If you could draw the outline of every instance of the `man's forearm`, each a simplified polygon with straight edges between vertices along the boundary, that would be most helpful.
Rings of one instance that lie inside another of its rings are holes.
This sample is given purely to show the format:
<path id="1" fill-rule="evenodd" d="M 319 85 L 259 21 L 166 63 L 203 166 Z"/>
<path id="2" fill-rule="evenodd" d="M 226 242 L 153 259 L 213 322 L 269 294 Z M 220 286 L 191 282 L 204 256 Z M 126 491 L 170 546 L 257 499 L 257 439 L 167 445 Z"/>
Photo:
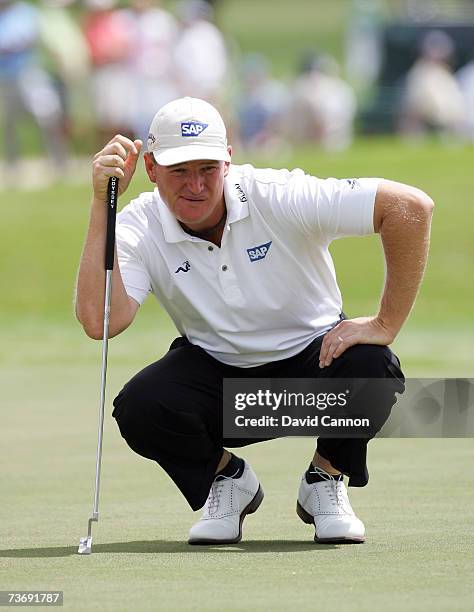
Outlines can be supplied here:
<path id="1" fill-rule="evenodd" d="M 424 274 L 428 254 L 433 201 L 420 191 L 418 195 L 412 194 L 405 203 L 399 202 L 388 211 L 383 220 L 380 231 L 386 262 L 386 278 L 378 316 L 380 323 L 395 337 L 407 318 L 413 305 Z"/>
<path id="2" fill-rule="evenodd" d="M 105 269 L 104 265 L 107 213 L 105 203 L 94 199 L 92 204 L 88 231 L 80 264 L 77 282 L 75 306 L 77 318 L 81 323 L 89 336 L 98 339 L 102 337 L 103 327 L 105 292 Z M 127 327 L 134 315 L 131 310 L 130 299 L 125 290 L 117 262 L 117 254 L 115 248 L 115 260 L 112 278 L 112 287 L 110 321 L 110 337 L 114 336 Z"/>

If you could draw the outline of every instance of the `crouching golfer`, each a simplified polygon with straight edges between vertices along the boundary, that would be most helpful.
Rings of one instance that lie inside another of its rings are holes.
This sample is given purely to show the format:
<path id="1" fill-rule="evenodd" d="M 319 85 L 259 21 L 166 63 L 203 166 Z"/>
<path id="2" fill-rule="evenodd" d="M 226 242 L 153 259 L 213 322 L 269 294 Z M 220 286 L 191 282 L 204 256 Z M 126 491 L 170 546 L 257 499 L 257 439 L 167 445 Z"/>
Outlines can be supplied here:
<path id="1" fill-rule="evenodd" d="M 204 507 L 203 517 L 190 529 L 189 544 L 233 543 L 241 540 L 243 518 L 258 509 L 264 495 L 258 479 L 248 462 L 223 448 L 240 447 L 260 440 L 222 438 L 222 382 L 224 378 L 293 378 L 298 377 L 387 378 L 389 392 L 378 397 L 379 428 L 387 418 L 404 378 L 397 357 L 388 349 L 408 316 L 422 278 L 426 260 L 433 203 L 429 196 L 414 187 L 375 178 L 324 180 L 297 171 L 257 169 L 249 165 L 231 165 L 231 147 L 227 145 L 225 125 L 216 109 L 203 100 L 183 97 L 160 108 L 151 125 L 144 161 L 147 174 L 156 189 L 131 201 L 117 217 L 117 264 L 114 268 L 109 335 L 118 335 L 131 324 L 141 303 L 152 292 L 171 317 L 180 334 L 164 357 L 142 370 L 127 383 L 114 401 L 114 416 L 128 445 L 137 453 L 156 462 L 168 473 L 194 510 Z M 363 542 L 366 530 L 349 503 L 343 476 L 347 476 L 349 486 L 365 486 L 369 480 L 366 462 L 367 439 L 319 437 L 315 454 L 301 480 L 297 504 L 299 518 L 314 524 L 316 542 Z M 103 256 L 105 245 L 107 179 L 113 176 L 120 178 L 120 194 L 126 190 L 134 173 L 142 143 L 117 135 L 94 157 L 91 217 L 77 281 L 76 315 L 89 336 L 98 340 L 102 335 L 104 294 Z M 381 236 L 386 264 L 386 279 L 377 315 L 344 320 L 341 296 L 328 246 L 337 237 L 375 233 Z"/>

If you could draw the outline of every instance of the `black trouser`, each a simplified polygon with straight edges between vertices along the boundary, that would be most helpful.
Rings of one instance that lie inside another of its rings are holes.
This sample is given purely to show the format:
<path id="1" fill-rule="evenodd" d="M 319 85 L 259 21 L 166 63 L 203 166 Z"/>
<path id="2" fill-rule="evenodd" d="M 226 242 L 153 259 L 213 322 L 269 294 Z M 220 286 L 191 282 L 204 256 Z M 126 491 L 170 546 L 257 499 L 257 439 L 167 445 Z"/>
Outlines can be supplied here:
<path id="1" fill-rule="evenodd" d="M 222 382 L 224 378 L 300 378 L 323 377 L 348 378 L 391 378 L 394 385 L 388 385 L 377 409 L 379 429 L 387 419 L 396 400 L 395 393 L 401 391 L 403 378 L 398 359 L 387 346 L 357 345 L 349 348 L 327 368 L 319 369 L 319 354 L 322 341 L 320 336 L 297 356 L 251 368 L 241 368 L 224 364 L 216 360 L 199 347 L 190 343 L 186 338 L 177 338 L 163 358 L 142 370 L 127 383 L 114 401 L 114 416 L 127 443 L 138 454 L 158 462 L 173 480 L 194 510 L 199 509 L 205 502 L 223 451 L 223 447 L 240 447 L 262 441 L 258 439 L 222 438 Z M 365 486 L 368 481 L 366 458 L 368 438 L 319 438 L 317 444 L 317 452 L 348 477 L 350 486 Z"/>

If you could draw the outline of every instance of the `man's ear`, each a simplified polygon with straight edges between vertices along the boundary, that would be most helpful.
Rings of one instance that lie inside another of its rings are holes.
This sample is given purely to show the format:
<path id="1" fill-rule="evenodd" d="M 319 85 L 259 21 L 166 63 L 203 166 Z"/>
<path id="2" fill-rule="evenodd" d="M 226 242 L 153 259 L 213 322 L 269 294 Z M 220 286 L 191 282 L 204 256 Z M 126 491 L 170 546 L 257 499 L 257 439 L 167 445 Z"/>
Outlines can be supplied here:
<path id="1" fill-rule="evenodd" d="M 154 158 L 152 153 L 145 152 L 143 156 L 146 171 L 149 178 L 152 183 L 156 184 L 156 170 L 157 164 Z"/>
<path id="2" fill-rule="evenodd" d="M 224 162 L 224 176 L 226 176 L 228 175 L 231 163 L 232 162 Z M 232 157 L 232 147 L 229 145 L 227 148 L 230 157 L 231 155 Z"/>

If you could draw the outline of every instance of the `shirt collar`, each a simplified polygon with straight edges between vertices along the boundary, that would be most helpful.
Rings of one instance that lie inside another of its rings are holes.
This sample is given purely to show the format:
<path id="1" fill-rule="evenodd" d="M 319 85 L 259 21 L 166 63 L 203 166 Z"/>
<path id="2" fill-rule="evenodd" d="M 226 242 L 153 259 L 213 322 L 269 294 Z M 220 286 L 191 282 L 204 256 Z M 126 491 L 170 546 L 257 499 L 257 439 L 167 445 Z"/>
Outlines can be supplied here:
<path id="1" fill-rule="evenodd" d="M 224 180 L 224 195 L 227 211 L 226 227 L 233 223 L 247 217 L 249 213 L 247 197 L 237 180 L 238 178 L 232 166 L 229 173 Z M 201 239 L 190 235 L 185 232 L 180 225 L 161 198 L 158 190 L 155 186 L 154 195 L 166 242 L 171 243 L 175 243 L 187 240 L 190 241 L 201 241 Z"/>
<path id="2" fill-rule="evenodd" d="M 249 215 L 248 202 L 247 194 L 243 190 L 239 182 L 240 174 L 234 166 L 231 166 L 229 173 L 224 181 L 224 194 L 228 215 L 227 220 L 227 224 L 243 219 Z"/>

